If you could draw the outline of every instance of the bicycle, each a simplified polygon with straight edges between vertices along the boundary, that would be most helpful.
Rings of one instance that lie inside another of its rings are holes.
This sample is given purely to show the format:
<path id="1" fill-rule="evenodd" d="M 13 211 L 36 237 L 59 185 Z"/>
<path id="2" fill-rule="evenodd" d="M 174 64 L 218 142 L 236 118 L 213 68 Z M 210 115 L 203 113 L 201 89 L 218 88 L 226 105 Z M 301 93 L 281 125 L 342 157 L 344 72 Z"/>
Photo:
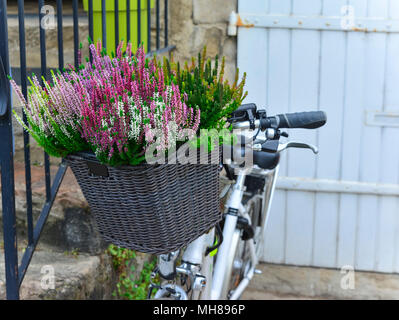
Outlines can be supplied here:
<path id="1" fill-rule="evenodd" d="M 229 163 L 224 163 L 226 186 L 222 191 L 220 197 L 226 197 L 225 212 L 222 222 L 189 244 L 185 249 L 158 256 L 158 264 L 151 276 L 153 280 L 158 274 L 163 282 L 159 285 L 151 282 L 147 298 L 151 298 L 153 289 L 158 289 L 154 296 L 155 299 L 200 300 L 239 299 L 253 277 L 258 272 L 256 268 L 263 249 L 263 236 L 267 225 L 277 177 L 281 152 L 289 148 L 309 148 L 316 154 L 319 150 L 313 145 L 295 141 L 280 143 L 281 136 L 288 137 L 287 133 L 280 130 L 286 128 L 297 128 L 316 129 L 326 124 L 326 114 L 321 111 L 281 114 L 267 118 L 266 110 L 258 110 L 254 103 L 241 105 L 232 115 L 229 121 L 235 129 L 256 132 L 249 138 L 244 134 L 238 136 L 238 146 L 231 151 Z M 252 155 L 253 165 L 244 167 L 239 161 L 245 153 Z M 181 251 L 183 251 L 180 264 L 176 265 Z M 258 137 L 260 132 L 265 133 L 263 138 Z"/>

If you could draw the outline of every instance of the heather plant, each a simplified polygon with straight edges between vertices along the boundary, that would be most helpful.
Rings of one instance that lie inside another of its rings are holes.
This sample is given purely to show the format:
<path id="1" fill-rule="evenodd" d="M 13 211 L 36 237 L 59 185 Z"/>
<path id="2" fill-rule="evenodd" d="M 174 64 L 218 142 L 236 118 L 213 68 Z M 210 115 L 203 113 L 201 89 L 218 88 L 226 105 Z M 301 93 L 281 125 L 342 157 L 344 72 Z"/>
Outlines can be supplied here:
<path id="1" fill-rule="evenodd" d="M 43 79 L 43 87 L 39 82 L 38 78 L 34 75 L 28 79 L 31 85 L 28 91 L 27 101 L 15 81 L 10 79 L 11 84 L 20 100 L 23 105 L 23 111 L 26 116 L 28 125 L 27 126 L 14 109 L 13 112 L 17 120 L 31 135 L 37 142 L 49 155 L 57 157 L 62 157 L 68 154 L 84 150 L 88 148 L 87 144 L 81 136 L 82 131 L 80 125 L 82 97 L 78 95 L 73 84 L 68 81 L 62 74 L 56 74 L 52 73 L 52 83 L 48 82 Z"/>
<path id="2" fill-rule="evenodd" d="M 198 107 L 201 111 L 201 120 L 200 129 L 215 129 L 219 130 L 225 127 L 227 118 L 235 110 L 241 105 L 247 94 L 244 90 L 246 76 L 245 72 L 241 81 L 239 81 L 239 69 L 236 70 L 235 79 L 234 83 L 230 85 L 228 80 L 224 79 L 225 63 L 225 59 L 223 56 L 219 69 L 219 57 L 215 56 L 215 61 L 212 65 L 211 59 L 206 59 L 206 46 L 200 54 L 199 52 L 197 61 L 193 57 L 190 66 L 187 61 L 182 69 L 179 62 L 174 62 L 173 59 L 169 60 L 165 57 L 162 64 L 158 62 L 157 66 L 165 72 L 165 83 L 174 83 L 178 85 L 182 94 L 184 94 L 187 98 L 186 102 L 187 106 L 193 108 Z"/>
<path id="3" fill-rule="evenodd" d="M 185 129 L 191 129 L 193 133 L 198 130 L 200 122 L 200 109 L 193 107 L 188 107 L 180 93 L 179 87 L 173 83 L 165 85 L 163 69 L 157 69 L 154 60 L 146 59 L 144 51 L 141 46 L 133 56 L 130 43 L 125 53 L 121 50 L 123 43 L 118 46 L 116 56 L 112 59 L 102 51 L 101 44 L 97 42 L 97 46 L 91 44 L 92 63 L 87 62 L 86 66 L 80 68 L 79 72 L 70 72 L 70 78 L 77 86 L 82 97 L 82 135 L 90 145 L 100 161 L 110 163 L 111 165 L 128 164 L 134 165 L 144 161 L 147 146 L 155 141 L 153 131 L 160 131 L 163 139 L 156 150 L 160 152 L 166 151 L 173 146 L 169 137 L 169 128 L 173 125 L 179 138 L 184 137 Z"/>
<path id="4" fill-rule="evenodd" d="M 91 59 L 77 69 L 71 66 L 69 71 L 52 75 L 52 83 L 44 80 L 42 86 L 35 75 L 31 81 L 27 102 L 13 79 L 11 83 L 24 105 L 23 110 L 28 122 L 27 126 L 15 112 L 17 119 L 39 144 L 51 155 L 61 157 L 80 151 L 91 149 L 100 161 L 112 165 L 121 165 L 125 164 L 136 165 L 144 161 L 147 148 L 157 140 L 156 153 L 165 152 L 176 146 L 176 140 L 189 140 L 195 135 L 200 123 L 200 110 L 196 107 L 188 107 L 185 102 L 187 95 L 181 95 L 178 85 L 172 82 L 165 83 L 164 71 L 156 67 L 155 60 L 146 59 L 143 48 L 139 48 L 133 55 L 130 42 L 122 53 L 123 42 L 118 46 L 116 56 L 107 56 L 99 41 L 96 45 L 90 44 Z M 171 140 L 171 130 L 175 135 Z M 159 134 L 160 138 L 155 136 L 154 132 Z"/>

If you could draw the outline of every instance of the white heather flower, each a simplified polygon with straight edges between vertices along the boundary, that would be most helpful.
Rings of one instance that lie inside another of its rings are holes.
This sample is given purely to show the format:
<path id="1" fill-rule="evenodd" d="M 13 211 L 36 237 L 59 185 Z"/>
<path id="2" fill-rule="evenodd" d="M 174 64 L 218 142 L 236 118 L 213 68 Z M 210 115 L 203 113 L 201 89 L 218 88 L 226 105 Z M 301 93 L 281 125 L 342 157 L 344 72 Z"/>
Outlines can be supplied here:
<path id="1" fill-rule="evenodd" d="M 111 125 L 110 127 L 104 119 L 102 119 L 101 122 L 103 129 L 106 128 L 107 128 L 107 130 L 109 134 L 108 137 L 109 135 L 109 141 L 112 142 L 112 138 Z M 111 119 L 113 117 L 110 117 L 110 121 Z M 113 122 L 112 120 L 111 122 Z"/>
<path id="2" fill-rule="evenodd" d="M 139 109 L 134 105 L 133 99 L 129 99 L 129 107 L 130 121 L 128 135 L 128 139 L 132 139 L 137 141 L 140 135 L 140 134 L 142 119 Z"/>
<path id="3" fill-rule="evenodd" d="M 118 116 L 122 118 L 123 122 L 125 120 L 124 103 L 122 101 L 118 101 L 116 105 L 118 113 Z"/>
<path id="4" fill-rule="evenodd" d="M 167 101 L 169 102 L 171 98 L 172 94 L 172 86 L 167 86 L 166 90 L 167 92 Z"/>
<path id="5" fill-rule="evenodd" d="M 59 126 L 62 132 L 69 138 L 71 138 L 71 136 L 67 129 L 66 128 L 63 124 L 60 124 Z"/>

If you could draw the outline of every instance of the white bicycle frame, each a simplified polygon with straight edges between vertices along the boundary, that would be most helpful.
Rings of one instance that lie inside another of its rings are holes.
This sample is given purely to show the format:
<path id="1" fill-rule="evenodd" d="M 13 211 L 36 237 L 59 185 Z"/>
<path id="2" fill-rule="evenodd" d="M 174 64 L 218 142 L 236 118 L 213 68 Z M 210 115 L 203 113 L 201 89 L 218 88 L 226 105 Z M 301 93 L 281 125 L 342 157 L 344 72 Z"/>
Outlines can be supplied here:
<path id="1" fill-rule="evenodd" d="M 193 292 L 193 299 L 198 299 L 198 297 L 205 300 L 217 300 L 227 297 L 229 284 L 227 283 L 233 267 L 232 264 L 238 243 L 241 241 L 241 233 L 237 226 L 238 216 L 244 216 L 250 223 L 250 219 L 242 203 L 243 196 L 245 191 L 245 178 L 251 172 L 247 169 L 241 171 L 237 176 L 236 182 L 232 187 L 232 192 L 226 203 L 227 213 L 225 219 L 223 231 L 223 241 L 218 250 L 216 264 L 212 264 L 214 259 L 210 255 L 204 256 L 206 248 L 213 245 L 214 237 L 213 231 L 200 237 L 188 245 L 183 255 L 182 260 L 191 264 L 200 265 L 201 273 L 206 279 L 206 287 L 201 291 Z M 276 180 L 278 173 L 278 166 L 273 170 L 259 170 L 260 174 L 266 178 L 270 176 L 270 183 L 265 186 L 266 190 L 262 195 L 263 210 L 266 210 L 266 219 L 263 224 L 263 230 L 266 228 L 270 210 Z M 233 300 L 239 298 L 253 277 L 258 260 L 255 250 L 254 238 L 248 241 L 251 257 L 251 267 L 246 273 L 241 281 L 230 297 Z"/>

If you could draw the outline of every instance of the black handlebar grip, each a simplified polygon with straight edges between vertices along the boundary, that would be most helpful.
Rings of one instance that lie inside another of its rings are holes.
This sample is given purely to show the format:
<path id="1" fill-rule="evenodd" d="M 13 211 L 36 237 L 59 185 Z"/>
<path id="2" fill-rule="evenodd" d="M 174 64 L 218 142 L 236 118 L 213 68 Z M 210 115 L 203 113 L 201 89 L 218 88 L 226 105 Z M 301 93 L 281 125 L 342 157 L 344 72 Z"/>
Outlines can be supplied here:
<path id="1" fill-rule="evenodd" d="M 322 126 L 326 123 L 327 119 L 326 113 L 323 111 L 311 111 L 309 112 L 290 113 L 277 115 L 278 119 L 278 128 L 297 128 L 314 129 L 318 128 Z"/>

